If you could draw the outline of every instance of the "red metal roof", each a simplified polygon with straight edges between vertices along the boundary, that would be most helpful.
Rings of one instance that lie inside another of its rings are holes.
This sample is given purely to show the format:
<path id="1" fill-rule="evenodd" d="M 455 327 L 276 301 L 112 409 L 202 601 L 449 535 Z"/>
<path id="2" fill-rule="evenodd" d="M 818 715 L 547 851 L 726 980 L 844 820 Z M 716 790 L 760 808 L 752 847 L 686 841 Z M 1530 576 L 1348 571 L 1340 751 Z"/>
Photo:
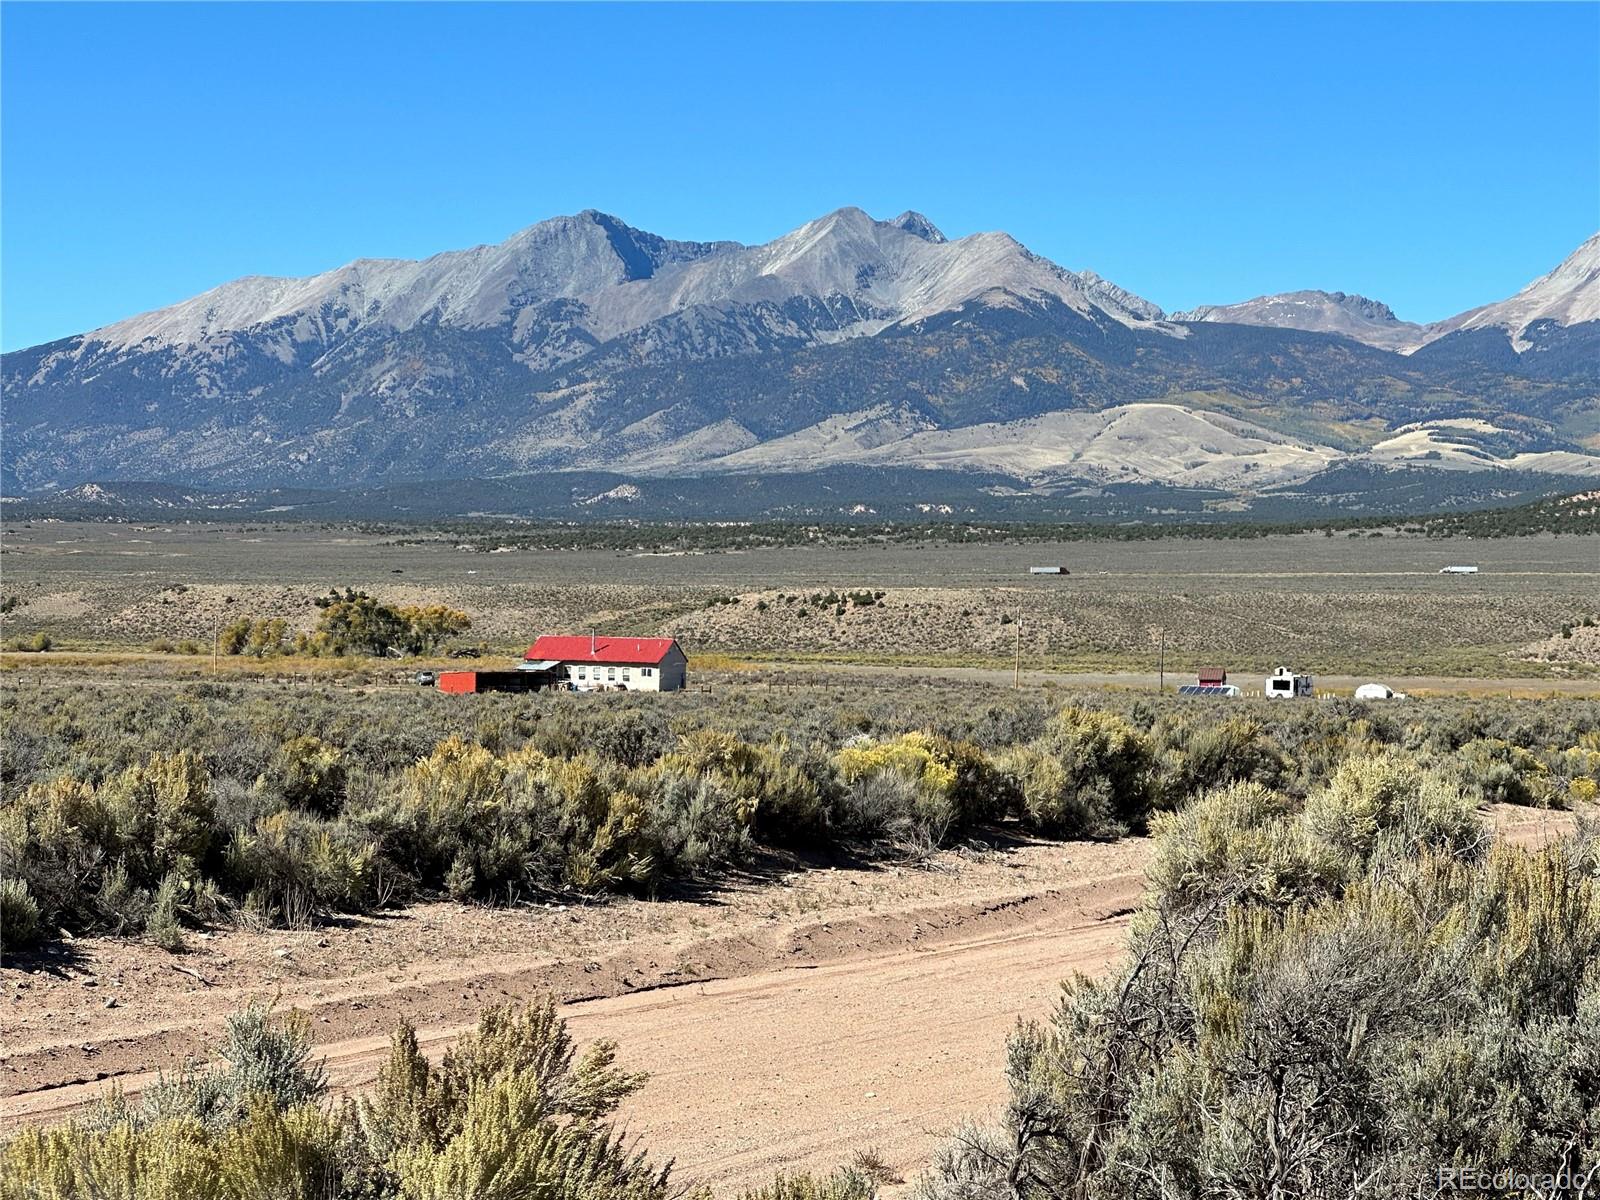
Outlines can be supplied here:
<path id="1" fill-rule="evenodd" d="M 1225 668 L 1212 666 L 1214 667 L 1200 667 L 1198 671 L 1198 683 L 1203 686 L 1217 686 L 1227 683 L 1227 674 Z"/>
<path id="2" fill-rule="evenodd" d="M 632 638 L 546 635 L 539 637 L 524 655 L 527 660 L 558 660 L 564 662 L 594 662 L 616 664 L 659 664 L 676 643 L 673 638 Z"/>

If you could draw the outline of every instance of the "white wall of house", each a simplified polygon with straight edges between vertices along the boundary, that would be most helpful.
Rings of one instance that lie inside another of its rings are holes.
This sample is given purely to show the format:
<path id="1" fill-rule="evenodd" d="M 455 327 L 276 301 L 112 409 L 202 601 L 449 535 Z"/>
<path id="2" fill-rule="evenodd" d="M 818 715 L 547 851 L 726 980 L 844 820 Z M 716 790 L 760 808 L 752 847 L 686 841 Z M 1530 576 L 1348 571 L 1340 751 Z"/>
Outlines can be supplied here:
<path id="1" fill-rule="evenodd" d="M 585 662 L 573 662 L 562 664 L 566 677 L 577 690 L 613 690 L 619 688 L 636 691 L 674 691 L 685 687 L 687 659 L 675 646 L 669 651 L 660 664 L 620 664 Z"/>

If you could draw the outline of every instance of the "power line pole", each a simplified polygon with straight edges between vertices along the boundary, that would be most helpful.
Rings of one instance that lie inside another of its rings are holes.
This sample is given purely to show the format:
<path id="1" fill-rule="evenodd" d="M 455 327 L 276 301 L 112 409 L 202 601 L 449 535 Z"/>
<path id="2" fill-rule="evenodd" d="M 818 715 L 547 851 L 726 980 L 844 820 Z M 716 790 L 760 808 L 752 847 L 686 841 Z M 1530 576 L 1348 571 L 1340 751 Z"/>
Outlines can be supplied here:
<path id="1" fill-rule="evenodd" d="M 1022 644 L 1023 620 L 1019 613 L 1017 621 L 1017 629 L 1013 687 L 1015 691 L 1020 688 L 1020 660 Z"/>
<path id="2" fill-rule="evenodd" d="M 1158 695 L 1164 694 L 1164 626 L 1158 630 Z"/>

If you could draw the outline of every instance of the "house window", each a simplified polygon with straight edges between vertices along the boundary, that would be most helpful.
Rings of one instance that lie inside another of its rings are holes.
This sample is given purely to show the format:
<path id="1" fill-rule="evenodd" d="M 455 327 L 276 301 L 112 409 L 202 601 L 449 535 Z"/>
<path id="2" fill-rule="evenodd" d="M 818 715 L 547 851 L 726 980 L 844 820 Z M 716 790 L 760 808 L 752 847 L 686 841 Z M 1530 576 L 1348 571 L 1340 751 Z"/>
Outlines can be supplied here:
<path id="1" fill-rule="evenodd" d="M 625 682 L 631 680 L 631 668 L 625 666 L 622 670 L 622 678 Z"/>
<path id="2" fill-rule="evenodd" d="M 607 667 L 607 681 L 615 680 L 616 676 L 616 667 Z"/>
<path id="3" fill-rule="evenodd" d="M 643 667 L 641 670 L 641 677 L 650 678 L 654 673 L 653 668 L 647 667 Z"/>
<path id="4" fill-rule="evenodd" d="M 575 677 L 581 680 L 586 678 L 586 668 L 581 666 L 576 668 L 575 669 Z"/>

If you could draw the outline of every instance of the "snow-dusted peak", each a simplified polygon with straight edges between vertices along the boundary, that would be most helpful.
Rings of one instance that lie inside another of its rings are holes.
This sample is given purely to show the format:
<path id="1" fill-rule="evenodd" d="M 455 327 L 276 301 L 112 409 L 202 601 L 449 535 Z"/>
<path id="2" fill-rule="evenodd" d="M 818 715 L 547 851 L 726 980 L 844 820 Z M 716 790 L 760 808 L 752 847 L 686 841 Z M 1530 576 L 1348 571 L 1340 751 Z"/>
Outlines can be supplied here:
<path id="1" fill-rule="evenodd" d="M 1510 331 L 1514 348 L 1520 353 L 1531 345 L 1522 335 L 1528 326 L 1539 320 L 1551 320 L 1563 326 L 1600 320 L 1600 232 L 1586 240 L 1555 269 L 1535 280 L 1508 299 L 1474 309 L 1428 327 L 1429 341 L 1460 330 L 1499 327 Z"/>

